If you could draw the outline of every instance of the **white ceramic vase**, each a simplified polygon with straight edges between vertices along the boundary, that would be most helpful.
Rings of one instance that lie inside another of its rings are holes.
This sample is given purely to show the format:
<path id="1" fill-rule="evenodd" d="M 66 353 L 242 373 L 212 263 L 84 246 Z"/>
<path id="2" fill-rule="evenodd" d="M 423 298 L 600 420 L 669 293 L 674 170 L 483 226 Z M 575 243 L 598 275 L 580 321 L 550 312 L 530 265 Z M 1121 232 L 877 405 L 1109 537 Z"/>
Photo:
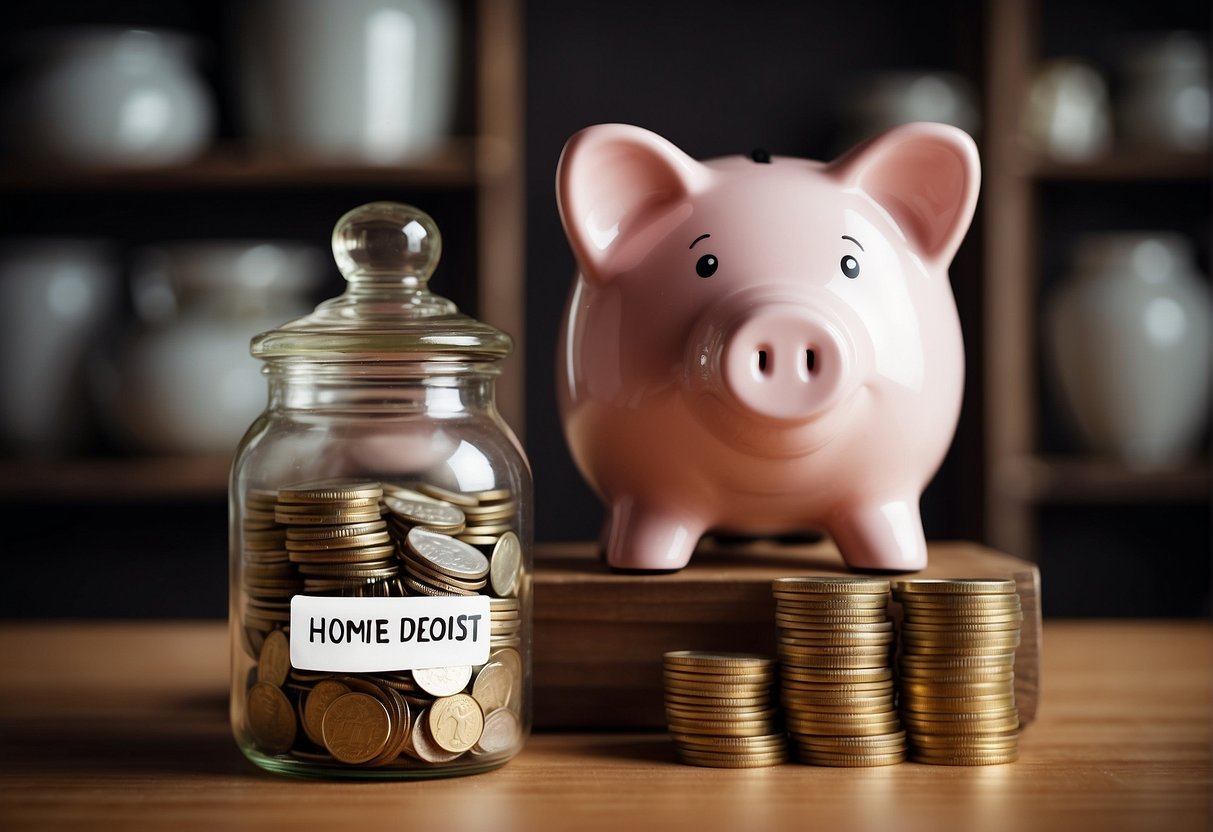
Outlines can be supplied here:
<path id="1" fill-rule="evenodd" d="M 120 275 L 114 251 L 107 243 L 62 238 L 7 242 L 0 252 L 0 434 L 8 452 L 20 455 L 57 455 L 83 446 L 90 420 L 83 369 L 98 337 L 112 321 L 120 294 Z"/>
<path id="2" fill-rule="evenodd" d="M 253 241 L 218 241 L 160 245 L 143 251 L 134 276 L 135 301 L 141 320 L 118 346 L 111 360 L 98 369 L 95 382 L 112 430 L 121 443 L 140 450 L 165 453 L 227 453 L 234 449 L 245 429 L 265 407 L 265 387 L 260 364 L 249 354 L 250 338 L 312 308 L 307 293 L 316 286 L 323 261 L 318 251 L 298 245 Z"/>
<path id="3" fill-rule="evenodd" d="M 1194 33 L 1174 32 L 1150 41 L 1133 52 L 1125 66 L 1126 84 L 1120 111 L 1121 128 L 1126 139 L 1136 145 L 1167 151 L 1196 152 L 1207 151 L 1210 137 L 1210 91 L 1207 48 L 1203 39 Z"/>
<path id="4" fill-rule="evenodd" d="M 1084 236 L 1075 247 L 1072 272 L 1048 303 L 1044 324 L 1046 359 L 1066 410 L 1091 451 L 1114 456 L 1134 468 L 1159 468 L 1181 463 L 1193 453 L 1208 419 L 1211 359 L 1210 288 L 1194 267 L 1191 245 L 1180 235 L 1150 233 L 1113 233 Z"/>
<path id="5" fill-rule="evenodd" d="M 35 52 L 33 68 L 16 84 L 5 105 L 6 134 L 14 150 L 26 156 L 81 165 L 157 166 L 187 161 L 205 148 L 213 132 L 214 108 L 210 92 L 192 66 L 190 40 L 163 31 L 86 28 L 47 35 L 29 44 Z"/>
<path id="6" fill-rule="evenodd" d="M 254 140 L 272 149 L 331 159 L 390 163 L 428 152 L 449 132 L 454 109 L 457 20 L 453 4 L 447 0 L 251 0 L 242 7 L 241 32 L 241 102 L 245 120 Z"/>

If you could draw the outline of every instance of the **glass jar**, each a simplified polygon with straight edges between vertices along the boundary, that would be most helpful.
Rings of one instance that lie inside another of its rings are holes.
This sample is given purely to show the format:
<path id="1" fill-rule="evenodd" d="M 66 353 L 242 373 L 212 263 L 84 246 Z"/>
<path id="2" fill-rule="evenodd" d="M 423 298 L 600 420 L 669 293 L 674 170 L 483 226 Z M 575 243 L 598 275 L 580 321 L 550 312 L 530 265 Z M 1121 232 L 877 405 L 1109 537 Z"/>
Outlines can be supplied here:
<path id="1" fill-rule="evenodd" d="M 345 294 L 321 304 L 312 314 L 255 337 L 251 353 L 264 361 L 270 400 L 237 449 L 230 486 L 232 690 L 230 719 L 243 753 L 264 769 L 287 774 L 365 778 L 415 778 L 480 772 L 505 764 L 521 747 L 530 729 L 532 484 L 529 466 L 518 441 L 494 407 L 494 381 L 512 344 L 508 335 L 466 316 L 426 287 L 442 248 L 432 219 L 412 206 L 380 202 L 354 209 L 339 220 L 333 234 L 333 253 L 348 284 Z"/>

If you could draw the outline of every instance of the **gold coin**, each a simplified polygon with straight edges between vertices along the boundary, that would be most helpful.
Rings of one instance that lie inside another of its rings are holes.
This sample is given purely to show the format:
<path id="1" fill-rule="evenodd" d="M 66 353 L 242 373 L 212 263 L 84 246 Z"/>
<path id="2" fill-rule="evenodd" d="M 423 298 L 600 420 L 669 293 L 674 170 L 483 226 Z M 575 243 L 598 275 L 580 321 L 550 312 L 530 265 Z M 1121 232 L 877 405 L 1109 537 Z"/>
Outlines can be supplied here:
<path id="1" fill-rule="evenodd" d="M 277 490 L 277 498 L 279 502 L 293 503 L 310 502 L 334 502 L 381 497 L 383 490 L 379 482 L 364 480 L 334 478 L 294 484 Z"/>
<path id="2" fill-rule="evenodd" d="M 478 505 L 479 501 L 477 497 L 465 493 L 448 490 L 433 484 L 422 482 L 417 485 L 417 490 L 430 497 L 459 507 L 474 507 Z"/>
<path id="3" fill-rule="evenodd" d="M 873 735 L 882 735 L 898 730 L 901 726 L 895 718 L 871 722 L 853 720 L 842 722 L 802 721 L 789 720 L 788 727 L 790 732 L 797 734 L 806 734 L 820 736 L 826 736 L 830 735 L 855 737 Z"/>
<path id="4" fill-rule="evenodd" d="M 1004 681 L 991 681 L 973 682 L 962 684 L 941 684 L 933 682 L 925 682 L 903 679 L 901 685 L 903 694 L 911 696 L 945 697 L 966 696 L 1013 692 L 1014 686 L 1010 680 Z"/>
<path id="5" fill-rule="evenodd" d="M 430 707 L 428 721 L 430 733 L 436 744 L 447 751 L 462 752 L 471 749 L 479 739 L 484 726 L 484 715 L 474 697 L 460 693 L 436 699 Z"/>
<path id="6" fill-rule="evenodd" d="M 905 751 L 882 754 L 864 754 L 856 755 L 828 754 L 817 752 L 802 750 L 798 751 L 797 760 L 804 764 L 831 767 L 878 767 L 899 764 L 906 761 L 907 757 Z"/>
<path id="7" fill-rule="evenodd" d="M 895 593 L 910 595 L 918 594 L 977 595 L 1001 595 L 1016 593 L 1016 583 L 1010 579 L 970 578 L 968 579 L 916 579 L 897 581 L 892 588 Z"/>
<path id="8" fill-rule="evenodd" d="M 327 527 L 357 524 L 379 521 L 380 515 L 378 507 L 364 510 L 352 510 L 336 512 L 312 513 L 293 515 L 285 512 L 281 506 L 276 513 L 277 522 L 293 527 L 304 526 L 320 526 Z"/>
<path id="9" fill-rule="evenodd" d="M 703 682 L 719 684 L 741 684 L 746 685 L 773 684 L 776 678 L 773 672 L 759 673 L 730 674 L 718 673 L 696 673 L 665 669 L 663 673 L 663 679 L 675 681 L 692 682 Z"/>
<path id="10" fill-rule="evenodd" d="M 954 698 L 946 699 L 902 698 L 901 707 L 903 713 L 927 718 L 938 715 L 959 715 L 963 714 L 982 715 L 996 712 L 1005 714 L 1007 710 L 1015 707 L 1015 699 L 1013 695 L 1004 695 L 983 700 Z"/>
<path id="11" fill-rule="evenodd" d="M 663 655 L 663 660 L 666 667 L 704 668 L 725 671 L 732 669 L 745 669 L 753 671 L 773 669 L 775 663 L 771 657 L 759 654 L 682 650 L 668 652 Z"/>
<path id="12" fill-rule="evenodd" d="M 384 497 L 391 496 L 418 501 L 436 503 L 445 503 L 446 501 L 436 499 L 424 494 L 417 490 L 389 483 L 382 483 Z"/>
<path id="13" fill-rule="evenodd" d="M 384 749 L 392 735 L 392 723 L 387 709 L 381 701 L 371 694 L 360 692 L 351 692 L 338 697 L 330 703 L 322 718 L 321 731 L 324 745 L 334 758 L 348 764 L 359 764 L 373 761 Z"/>
<path id="14" fill-rule="evenodd" d="M 412 669 L 412 676 L 418 687 L 430 695 L 437 697 L 444 697 L 451 696 L 464 690 L 472 679 L 472 666 L 457 666 L 416 669 Z"/>
<path id="15" fill-rule="evenodd" d="M 860 749 L 864 751 L 890 746 L 897 747 L 904 747 L 908 736 L 903 729 L 886 734 L 861 737 L 806 737 L 801 740 L 803 746 L 824 751 L 844 751 L 848 749 Z"/>
<path id="16" fill-rule="evenodd" d="M 331 703 L 337 698 L 350 692 L 350 688 L 341 682 L 329 679 L 325 679 L 316 683 L 307 694 L 301 714 L 303 727 L 308 737 L 318 746 L 324 746 L 322 722 L 324 714 Z"/>
<path id="17" fill-rule="evenodd" d="M 680 751 L 678 755 L 679 761 L 685 764 L 704 767 L 742 769 L 768 767 L 783 764 L 787 759 L 786 752 L 777 752 L 772 754 L 758 755 L 726 755 Z"/>
<path id="18" fill-rule="evenodd" d="M 686 695 L 700 695 L 725 698 L 732 697 L 751 698 L 769 693 L 772 687 L 769 683 L 749 684 L 720 684 L 709 682 L 691 682 L 679 680 L 665 679 L 664 684 L 665 692 Z"/>
<path id="19" fill-rule="evenodd" d="M 777 596 L 781 594 L 797 597 L 804 594 L 831 594 L 879 595 L 890 592 L 890 582 L 886 579 L 845 576 L 811 576 L 809 577 L 787 577 L 775 579 L 772 583 L 772 590 Z"/>
<path id="20" fill-rule="evenodd" d="M 460 590 L 453 590 L 437 589 L 420 582 L 414 578 L 410 577 L 404 579 L 404 583 L 408 588 L 421 595 L 432 597 L 447 597 L 466 596 L 475 594 L 476 593 Z"/>
<path id="21" fill-rule="evenodd" d="M 289 642 L 283 630 L 274 630 L 265 637 L 258 663 L 258 681 L 267 682 L 280 688 L 285 681 L 290 670 L 290 651 Z"/>
<path id="22" fill-rule="evenodd" d="M 737 708 L 721 707 L 699 707 L 666 702 L 665 709 L 667 720 L 702 723 L 707 722 L 745 722 L 772 721 L 777 718 L 778 708 L 771 707 L 771 703 L 765 703 L 761 705 Z"/>
<path id="23" fill-rule="evenodd" d="M 395 557 L 396 547 L 391 543 L 358 547 L 317 550 L 293 550 L 289 552 L 289 561 L 299 564 L 356 564 L 386 560 Z"/>
<path id="24" fill-rule="evenodd" d="M 472 695 L 486 714 L 509 705 L 515 682 L 515 678 L 510 668 L 503 662 L 494 660 L 484 665 L 477 674 L 472 689 Z"/>
<path id="25" fill-rule="evenodd" d="M 334 527 L 288 528 L 287 533 L 287 548 L 307 549 L 324 547 L 302 545 L 306 543 L 317 543 L 321 541 L 330 541 L 328 548 L 349 548 L 357 544 L 351 544 L 346 538 L 359 538 L 386 533 L 389 525 L 379 518 L 368 522 L 346 524 Z"/>
<path id="26" fill-rule="evenodd" d="M 521 730 L 518 718 L 513 712 L 505 708 L 499 708 L 486 714 L 480 738 L 471 750 L 473 754 L 482 755 L 504 754 L 517 747 L 521 739 Z"/>
<path id="27" fill-rule="evenodd" d="M 955 596 L 941 595 L 924 595 L 916 597 L 902 596 L 900 600 L 904 617 L 912 618 L 917 617 L 959 618 L 1022 614 L 1024 610 L 1018 595 Z"/>
<path id="28" fill-rule="evenodd" d="M 258 682 L 249 689 L 246 702 L 246 722 L 255 742 L 262 751 L 269 754 L 280 754 L 289 750 L 294 743 L 297 731 L 296 714 L 289 700 L 280 688 L 268 682 Z"/>
<path id="29" fill-rule="evenodd" d="M 961 734 L 989 734 L 1002 733 L 1019 728 L 1018 711 L 1014 708 L 1001 712 L 988 712 L 980 714 L 932 714 L 924 715 L 906 712 L 902 712 L 902 721 L 911 735 L 934 735 L 941 736 Z M 943 719 L 939 717 L 956 717 L 966 717 L 962 719 Z"/>
<path id="30" fill-rule="evenodd" d="M 295 503 L 279 502 L 275 507 L 275 514 L 300 515 L 316 515 L 328 513 L 333 513 L 367 511 L 373 510 L 378 511 L 380 504 L 380 498 L 372 497 L 331 502 L 317 503 Z"/>
<path id="31" fill-rule="evenodd" d="M 720 697 L 685 695 L 665 691 L 665 701 L 667 705 L 684 705 L 692 707 L 733 707 L 737 708 L 750 707 L 770 707 L 774 702 L 773 695 L 769 694 L 753 697 Z"/>
<path id="32" fill-rule="evenodd" d="M 459 751 L 451 752 L 439 746 L 434 740 L 429 727 L 429 710 L 421 710 L 416 718 L 410 736 L 411 746 L 405 747 L 413 755 L 424 762 L 438 764 L 450 762 L 456 759 L 465 752 Z"/>
<path id="33" fill-rule="evenodd" d="M 771 734 L 748 737 L 719 737 L 708 735 L 686 734 L 670 734 L 675 743 L 685 748 L 718 751 L 747 752 L 787 748 L 787 737 L 782 733 L 771 733 Z"/>
<path id="34" fill-rule="evenodd" d="M 512 682 L 510 694 L 507 706 L 519 713 L 521 707 L 523 690 L 522 675 L 522 663 L 521 656 L 517 650 L 508 647 L 495 650 L 490 654 L 490 661 L 502 664 L 509 672 Z"/>
<path id="35" fill-rule="evenodd" d="M 912 751 L 909 758 L 915 762 L 934 765 L 978 766 L 1008 764 L 1018 760 L 1018 750 L 1008 750 L 1007 751 L 984 753 L 973 753 L 938 755 L 925 755 L 920 751 Z"/>
<path id="36" fill-rule="evenodd" d="M 773 721 L 769 720 L 753 723 L 708 723 L 700 724 L 695 722 L 670 720 L 667 724 L 670 733 L 689 734 L 708 734 L 718 736 L 740 737 L 747 736 L 759 736 L 772 733 L 775 727 Z"/>
<path id="37" fill-rule="evenodd" d="M 476 594 L 487 585 L 487 579 L 483 578 L 479 580 L 463 580 L 439 573 L 432 568 L 419 562 L 416 558 L 410 557 L 403 558 L 406 571 L 417 580 L 435 588 L 465 594 Z"/>
<path id="38" fill-rule="evenodd" d="M 490 578 L 494 593 L 499 596 L 510 596 L 515 595 L 522 561 L 522 548 L 518 537 L 511 531 L 506 531 L 495 545 L 490 560 Z"/>
<path id="39" fill-rule="evenodd" d="M 814 630 L 829 632 L 892 632 L 893 626 L 892 622 L 883 612 L 868 616 L 817 616 L 795 615 L 777 612 L 775 618 L 777 624 L 791 629 Z"/>
<path id="40" fill-rule="evenodd" d="M 1008 650 L 986 655 L 927 656 L 914 653 L 902 653 L 899 664 L 904 668 L 926 671 L 953 671 L 986 670 L 997 672 L 1005 672 L 1014 665 L 1014 651 Z"/>
<path id="41" fill-rule="evenodd" d="M 888 596 L 883 593 L 869 594 L 831 595 L 820 594 L 816 595 L 802 594 L 789 595 L 780 592 L 784 597 L 776 597 L 776 609 L 784 611 L 856 611 L 866 614 L 870 612 L 883 612 L 887 610 L 889 602 Z"/>

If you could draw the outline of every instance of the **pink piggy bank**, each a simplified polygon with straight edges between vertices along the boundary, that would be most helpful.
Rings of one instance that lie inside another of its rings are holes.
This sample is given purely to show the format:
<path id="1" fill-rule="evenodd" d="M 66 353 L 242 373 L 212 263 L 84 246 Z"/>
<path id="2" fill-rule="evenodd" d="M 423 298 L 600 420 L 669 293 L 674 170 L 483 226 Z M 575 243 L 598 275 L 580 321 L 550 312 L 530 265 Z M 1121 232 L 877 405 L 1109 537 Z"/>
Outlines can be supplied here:
<path id="1" fill-rule="evenodd" d="M 569 299 L 559 347 L 557 386 L 565 434 L 578 468 L 610 508 L 605 557 L 612 568 L 631 570 L 675 570 L 687 565 L 699 537 L 710 528 L 759 535 L 822 528 L 830 533 L 851 568 L 899 571 L 921 570 L 928 560 L 918 501 L 950 445 L 959 414 L 963 381 L 963 338 L 946 270 L 970 223 L 979 187 L 979 157 L 970 136 L 947 125 L 920 123 L 894 128 L 830 163 L 766 155 L 763 151 L 699 162 L 652 132 L 619 123 L 589 127 L 569 139 L 558 166 L 557 193 L 561 219 L 580 269 Z"/>

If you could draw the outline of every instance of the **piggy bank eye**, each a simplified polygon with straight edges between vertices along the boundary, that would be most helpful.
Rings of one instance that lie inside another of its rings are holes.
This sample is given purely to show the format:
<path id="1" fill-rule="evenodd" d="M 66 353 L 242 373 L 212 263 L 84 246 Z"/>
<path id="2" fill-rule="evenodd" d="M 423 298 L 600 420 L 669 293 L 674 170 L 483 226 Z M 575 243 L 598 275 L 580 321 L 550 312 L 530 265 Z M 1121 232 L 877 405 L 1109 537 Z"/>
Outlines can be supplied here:
<path id="1" fill-rule="evenodd" d="M 699 258 L 696 264 L 696 272 L 702 278 L 708 278 L 714 275 L 717 270 L 719 263 L 718 259 L 712 254 L 705 254 Z"/>
<path id="2" fill-rule="evenodd" d="M 853 279 L 858 277 L 860 273 L 860 266 L 857 258 L 851 255 L 846 255 L 841 259 L 840 264 L 842 273 L 848 278 Z"/>

